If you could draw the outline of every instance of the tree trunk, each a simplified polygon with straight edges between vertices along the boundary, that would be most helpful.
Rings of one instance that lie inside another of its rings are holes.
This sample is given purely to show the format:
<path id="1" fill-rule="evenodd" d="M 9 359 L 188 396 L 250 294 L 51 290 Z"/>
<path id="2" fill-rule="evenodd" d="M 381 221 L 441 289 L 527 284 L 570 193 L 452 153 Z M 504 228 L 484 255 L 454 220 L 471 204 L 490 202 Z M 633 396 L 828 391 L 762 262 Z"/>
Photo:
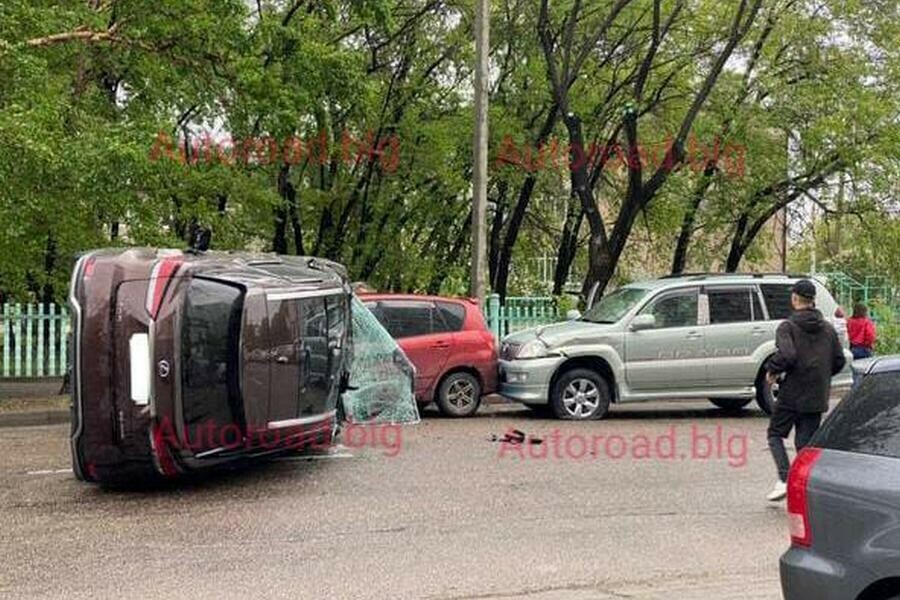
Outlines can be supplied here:
<path id="1" fill-rule="evenodd" d="M 51 232 L 47 239 L 44 260 L 45 282 L 41 292 L 41 302 L 48 303 L 54 302 L 53 270 L 55 270 L 57 261 L 57 246 L 55 238 Z"/>
<path id="2" fill-rule="evenodd" d="M 603 294 L 614 274 L 622 251 L 615 252 L 602 236 L 592 234 L 589 245 L 589 266 L 582 292 L 585 302 L 589 299 L 595 285 L 596 291 L 595 300 Z"/>
<path id="3" fill-rule="evenodd" d="M 297 198 L 297 192 L 295 186 L 286 176 L 283 183 L 282 193 L 283 197 L 287 202 L 288 213 L 290 220 L 295 250 L 296 255 L 304 256 L 304 241 L 301 221 L 299 215 L 299 208 Z"/>
<path id="4" fill-rule="evenodd" d="M 698 212 L 712 181 L 712 177 L 715 173 L 716 167 L 714 163 L 708 163 L 700 181 L 691 199 L 691 203 L 685 213 L 676 245 L 672 267 L 672 274 L 682 274 L 686 268 L 688 251 L 693 235 Z"/>
<path id="5" fill-rule="evenodd" d="M 531 197 L 536 183 L 536 176 L 529 174 L 521 188 L 518 200 L 508 221 L 505 235 L 500 246 L 495 278 L 492 285 L 494 293 L 500 294 L 501 301 L 505 299 L 507 294 L 509 272 L 513 249 L 525 215 Z"/>
<path id="6" fill-rule="evenodd" d="M 582 297 L 587 300 L 595 283 L 600 283 L 598 291 L 602 293 L 612 276 L 624 243 L 619 247 L 612 244 L 613 240 L 607 237 L 606 228 L 595 199 L 588 170 L 588 161 L 583 156 L 573 156 L 571 163 L 571 181 L 572 193 L 579 199 L 583 214 L 587 218 L 591 232 L 589 244 L 589 266 L 582 289 Z M 572 112 L 564 117 L 571 148 L 584 149 L 582 125 L 580 118 Z M 614 235 L 621 230 L 618 222 Z M 625 211 L 624 204 L 621 211 Z"/>
<path id="7" fill-rule="evenodd" d="M 287 188 L 289 184 L 288 179 L 290 169 L 290 165 L 284 163 L 279 172 L 277 185 L 279 194 L 283 200 L 274 211 L 274 228 L 272 248 L 275 253 L 280 254 L 288 254 L 287 233 L 287 223 L 288 219 L 287 210 Z"/>
<path id="8" fill-rule="evenodd" d="M 576 255 L 578 238 L 585 213 L 580 204 L 570 203 L 567 211 L 567 215 L 561 237 L 554 274 L 553 295 L 559 295 L 563 293 L 566 281 L 568 280 L 572 263 Z"/>
<path id="9" fill-rule="evenodd" d="M 745 213 L 741 214 L 736 224 L 728 256 L 726 260 L 725 271 L 730 273 L 736 272 L 746 250 L 746 246 L 744 243 L 744 239 L 748 224 L 749 216 Z"/>
<path id="10" fill-rule="evenodd" d="M 507 204 L 508 182 L 504 180 L 499 182 L 498 187 L 498 194 L 493 219 L 489 236 L 488 249 L 489 282 L 494 282 L 497 274 L 501 240 Z"/>
<path id="11" fill-rule="evenodd" d="M 439 263 L 439 267 L 435 272 L 427 288 L 427 292 L 432 295 L 438 295 L 442 284 L 446 278 L 451 267 L 458 262 L 458 257 L 460 257 L 466 244 L 469 240 L 469 234 L 471 229 L 472 217 L 472 211 L 470 210 L 460 230 L 458 231 L 453 244 L 444 259 Z"/>
<path id="12" fill-rule="evenodd" d="M 507 292 L 509 272 L 513 250 L 525 215 L 536 184 L 536 176 L 533 172 L 526 177 L 520 190 L 517 201 L 506 227 L 506 232 L 500 247 L 496 273 L 492 283 L 493 291 L 501 296 L 501 300 L 505 299 Z M 533 145 L 534 148 L 538 148 L 546 142 L 555 127 L 558 117 L 558 107 L 555 103 L 549 111 Z"/>

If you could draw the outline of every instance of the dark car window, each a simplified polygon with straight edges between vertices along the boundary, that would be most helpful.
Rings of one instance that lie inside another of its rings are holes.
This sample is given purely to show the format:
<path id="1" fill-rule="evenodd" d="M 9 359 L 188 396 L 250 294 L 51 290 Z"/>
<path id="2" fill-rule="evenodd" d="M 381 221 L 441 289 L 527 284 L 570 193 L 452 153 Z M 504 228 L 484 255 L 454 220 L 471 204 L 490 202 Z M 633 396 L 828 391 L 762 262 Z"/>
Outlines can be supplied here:
<path id="1" fill-rule="evenodd" d="M 324 298 L 316 298 L 302 299 L 300 302 L 301 309 L 300 313 L 302 317 L 301 325 L 302 335 L 305 338 L 322 338 L 326 337 L 327 331 L 327 324 L 325 302 Z"/>
<path id="2" fill-rule="evenodd" d="M 301 392 L 309 384 L 315 385 L 325 381 L 328 375 L 328 328 L 325 301 L 323 297 L 300 300 L 301 312 L 301 346 L 303 353 L 301 360 L 306 361 L 305 368 L 301 370 Z"/>
<path id="3" fill-rule="evenodd" d="M 326 298 L 327 308 L 328 334 L 330 339 L 339 341 L 343 339 L 345 330 L 346 314 L 347 307 L 345 297 L 343 296 L 330 296 Z"/>
<path id="4" fill-rule="evenodd" d="M 843 451 L 900 458 L 900 376 L 900 372 L 890 372 L 873 374 L 865 377 L 859 387 L 835 409 L 813 441 L 813 446 Z"/>
<path id="5" fill-rule="evenodd" d="M 641 314 L 653 314 L 656 319 L 657 328 L 671 328 L 696 326 L 698 322 L 698 293 L 696 289 L 691 289 L 664 295 L 655 301 L 648 307 L 642 310 Z"/>
<path id="6" fill-rule="evenodd" d="M 383 301 L 378 303 L 378 310 L 373 312 L 394 339 L 400 339 L 430 334 L 434 332 L 434 305 L 429 302 L 415 302 Z"/>
<path id="7" fill-rule="evenodd" d="M 710 324 L 742 323 L 752 321 L 750 289 L 744 289 L 713 289 L 708 291 L 710 318 Z"/>
<path id="8" fill-rule="evenodd" d="M 186 294 L 181 333 L 181 347 L 183 416 L 191 439 L 196 439 L 196 429 L 211 421 L 219 428 L 239 421 L 240 410 L 238 384 L 239 340 L 242 309 L 242 292 L 236 287 L 202 279 L 192 279 Z"/>
<path id="9" fill-rule="evenodd" d="M 444 325 L 443 329 L 447 332 L 456 332 L 462 330 L 465 321 L 466 311 L 462 305 L 455 303 L 438 301 L 436 304 Z"/>
<path id="10" fill-rule="evenodd" d="M 770 320 L 781 320 L 789 318 L 793 311 L 791 303 L 791 285 L 779 284 L 764 284 L 760 286 L 766 303 Z"/>

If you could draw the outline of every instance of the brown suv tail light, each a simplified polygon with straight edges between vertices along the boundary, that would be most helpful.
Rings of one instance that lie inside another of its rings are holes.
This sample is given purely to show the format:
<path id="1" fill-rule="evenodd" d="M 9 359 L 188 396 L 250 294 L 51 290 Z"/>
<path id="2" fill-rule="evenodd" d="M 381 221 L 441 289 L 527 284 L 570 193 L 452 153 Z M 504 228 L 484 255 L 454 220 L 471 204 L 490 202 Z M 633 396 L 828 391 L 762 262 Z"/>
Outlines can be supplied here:
<path id="1" fill-rule="evenodd" d="M 90 257 L 85 260 L 83 267 L 81 276 L 83 280 L 90 279 L 93 275 L 94 270 L 95 266 L 95 257 Z"/>
<path id="2" fill-rule="evenodd" d="M 812 535 L 809 519 L 808 490 L 809 482 L 813 468 L 821 456 L 822 450 L 818 448 L 804 448 L 797 457 L 791 467 L 788 480 L 787 507 L 791 539 L 794 545 L 806 547 L 812 546 Z"/>
<path id="3" fill-rule="evenodd" d="M 151 319 L 156 319 L 167 287 L 169 282 L 183 262 L 183 258 L 179 257 L 170 257 L 160 260 L 155 264 L 151 273 L 146 300 L 146 309 Z"/>

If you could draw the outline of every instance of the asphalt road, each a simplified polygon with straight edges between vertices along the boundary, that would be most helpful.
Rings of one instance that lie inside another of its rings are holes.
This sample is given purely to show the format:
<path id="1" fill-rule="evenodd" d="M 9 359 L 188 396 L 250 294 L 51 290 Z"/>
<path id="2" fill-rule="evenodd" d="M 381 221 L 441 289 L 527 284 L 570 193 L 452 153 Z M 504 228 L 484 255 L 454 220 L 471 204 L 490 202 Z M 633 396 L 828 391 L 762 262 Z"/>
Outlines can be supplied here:
<path id="1" fill-rule="evenodd" d="M 780 598 L 777 559 L 788 543 L 784 510 L 767 506 L 764 497 L 775 477 L 764 439 L 766 419 L 754 409 L 735 419 L 701 403 L 621 407 L 603 421 L 571 425 L 539 417 L 516 405 L 488 407 L 474 420 L 452 421 L 428 414 L 421 424 L 397 430 L 358 430 L 328 457 L 282 459 L 157 491 L 112 492 L 76 482 L 69 471 L 65 425 L 0 428 L 0 598 L 345 598 L 712 599 L 772 600 Z M 490 441 L 515 428 L 544 441 L 515 445 Z"/>

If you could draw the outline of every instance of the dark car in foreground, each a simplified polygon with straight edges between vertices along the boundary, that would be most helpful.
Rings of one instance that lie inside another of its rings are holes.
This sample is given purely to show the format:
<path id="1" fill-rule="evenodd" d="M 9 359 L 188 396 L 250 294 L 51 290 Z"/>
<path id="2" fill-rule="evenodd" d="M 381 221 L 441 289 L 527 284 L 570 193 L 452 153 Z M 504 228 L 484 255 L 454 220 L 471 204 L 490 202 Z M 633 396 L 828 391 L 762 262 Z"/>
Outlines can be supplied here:
<path id="1" fill-rule="evenodd" d="M 478 410 L 482 396 L 496 392 L 497 387 L 498 357 L 494 336 L 486 325 L 477 300 L 419 295 L 387 294 L 365 294 L 360 296 L 365 305 L 396 340 L 416 369 L 415 395 L 419 404 L 426 405 L 434 401 L 443 414 L 454 417 L 469 417 Z"/>
<path id="2" fill-rule="evenodd" d="M 320 259 L 256 254 L 200 253 L 134 248 L 90 252 L 78 259 L 69 291 L 73 320 L 72 424 L 71 445 L 74 472 L 79 480 L 103 483 L 130 483 L 161 476 L 168 477 L 237 459 L 269 454 L 314 443 L 329 444 L 337 424 L 337 404 L 346 373 L 351 294 L 342 266 Z"/>
<path id="3" fill-rule="evenodd" d="M 900 599 L 900 357 L 871 360 L 856 388 L 831 414 L 811 443 L 794 461 L 788 483 L 788 509 L 792 546 L 781 559 L 781 578 L 785 600 L 879 600 Z"/>

